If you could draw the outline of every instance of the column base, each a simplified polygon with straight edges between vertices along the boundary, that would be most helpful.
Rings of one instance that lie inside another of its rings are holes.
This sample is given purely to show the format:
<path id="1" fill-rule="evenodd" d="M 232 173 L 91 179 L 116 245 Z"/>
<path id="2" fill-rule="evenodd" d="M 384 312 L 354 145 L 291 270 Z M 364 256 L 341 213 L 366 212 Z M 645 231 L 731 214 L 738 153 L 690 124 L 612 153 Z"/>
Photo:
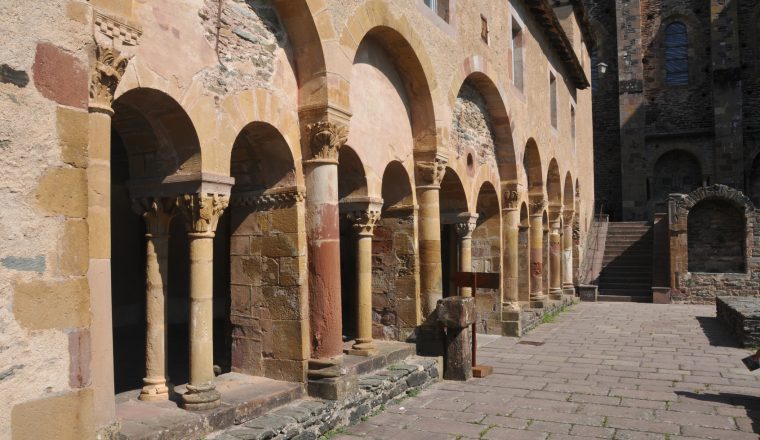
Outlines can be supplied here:
<path id="1" fill-rule="evenodd" d="M 212 383 L 202 385 L 186 385 L 187 390 L 181 397 L 181 407 L 188 410 L 196 411 L 212 409 L 219 407 L 221 404 L 221 394 L 215 389 L 215 385 Z"/>
<path id="2" fill-rule="evenodd" d="M 549 299 L 548 296 L 542 293 L 537 294 L 531 293 L 530 298 L 530 308 L 545 308 L 548 304 Z"/>
<path id="3" fill-rule="evenodd" d="M 563 295 L 567 295 L 570 296 L 575 297 L 576 293 L 575 287 L 572 285 L 568 285 L 570 286 L 563 286 L 562 291 Z"/>
<path id="4" fill-rule="evenodd" d="M 314 380 L 339 377 L 345 373 L 342 370 L 343 356 L 342 355 L 331 358 L 317 359 L 310 359 L 308 362 L 308 369 L 307 376 L 310 380 Z"/>
<path id="5" fill-rule="evenodd" d="M 144 385 L 142 388 L 138 399 L 144 401 L 161 401 L 169 399 L 169 388 L 166 383 L 166 380 L 162 378 L 144 378 L 143 381 Z"/>
<path id="6" fill-rule="evenodd" d="M 357 339 L 353 346 L 349 349 L 344 350 L 344 353 L 349 355 L 360 356 L 368 357 L 376 355 L 378 351 L 374 346 L 372 340 Z"/>
<path id="7" fill-rule="evenodd" d="M 551 288 L 549 292 L 549 298 L 552 300 L 562 300 L 562 293 L 563 293 L 561 288 Z"/>

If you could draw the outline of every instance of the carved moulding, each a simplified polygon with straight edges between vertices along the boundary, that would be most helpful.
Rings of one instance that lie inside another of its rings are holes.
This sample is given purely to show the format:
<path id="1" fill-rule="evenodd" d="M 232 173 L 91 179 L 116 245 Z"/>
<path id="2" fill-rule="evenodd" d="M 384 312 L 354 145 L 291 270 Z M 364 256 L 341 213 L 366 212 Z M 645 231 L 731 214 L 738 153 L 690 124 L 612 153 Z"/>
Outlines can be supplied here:
<path id="1" fill-rule="evenodd" d="M 302 187 L 293 186 L 291 187 L 276 188 L 265 190 L 258 190 L 235 192 L 231 195 L 230 206 L 235 207 L 248 207 L 258 210 L 279 209 L 291 207 L 297 203 L 302 202 L 305 197 L 305 189 Z"/>
<path id="2" fill-rule="evenodd" d="M 168 234 L 171 221 L 175 214 L 177 205 L 176 198 L 170 197 L 141 197 L 133 199 L 132 207 L 133 211 L 139 215 L 145 220 L 146 228 L 146 233 L 150 235 L 164 235 Z"/>

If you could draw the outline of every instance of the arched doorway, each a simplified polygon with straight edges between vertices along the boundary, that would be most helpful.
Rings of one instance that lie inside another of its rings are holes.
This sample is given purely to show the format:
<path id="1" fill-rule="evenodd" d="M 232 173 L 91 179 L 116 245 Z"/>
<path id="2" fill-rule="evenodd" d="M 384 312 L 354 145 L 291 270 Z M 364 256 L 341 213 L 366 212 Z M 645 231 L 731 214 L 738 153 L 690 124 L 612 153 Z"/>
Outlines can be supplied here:
<path id="1" fill-rule="evenodd" d="M 478 216 L 477 225 L 472 234 L 472 272 L 486 272 L 501 273 L 501 229 L 500 206 L 496 190 L 490 182 L 486 182 L 481 186 L 478 196 L 476 207 L 476 212 Z M 477 289 L 476 305 L 478 313 L 478 331 L 484 333 L 501 334 L 501 305 L 502 301 L 500 289 Z"/>
<path id="2" fill-rule="evenodd" d="M 666 208 L 666 201 L 669 194 L 676 193 L 686 194 L 699 187 L 702 183 L 702 173 L 700 164 L 697 158 L 691 153 L 687 151 L 678 149 L 669 151 L 660 156 L 654 165 L 653 178 L 653 187 L 651 191 L 651 198 L 654 205 L 655 212 L 663 212 Z"/>
<path id="3" fill-rule="evenodd" d="M 452 279 L 453 274 L 459 271 L 459 237 L 456 225 L 463 225 L 470 221 L 467 200 L 464 187 L 459 177 L 453 169 L 447 168 L 441 184 L 440 196 L 441 240 L 441 252 L 443 291 L 443 297 L 459 295 Z M 460 230 L 461 235 L 468 231 Z"/>

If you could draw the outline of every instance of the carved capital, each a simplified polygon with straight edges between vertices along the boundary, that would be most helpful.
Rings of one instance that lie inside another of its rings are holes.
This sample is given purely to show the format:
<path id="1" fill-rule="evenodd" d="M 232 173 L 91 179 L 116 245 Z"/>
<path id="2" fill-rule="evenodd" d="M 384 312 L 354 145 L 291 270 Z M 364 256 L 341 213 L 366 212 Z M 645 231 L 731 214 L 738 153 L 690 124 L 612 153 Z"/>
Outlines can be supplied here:
<path id="1" fill-rule="evenodd" d="M 565 225 L 568 225 L 572 223 L 574 218 L 574 211 L 570 210 L 564 210 L 562 216 L 563 216 L 563 220 Z"/>
<path id="2" fill-rule="evenodd" d="M 186 223 L 186 228 L 188 232 L 212 234 L 215 232 L 218 221 L 224 210 L 229 205 L 229 196 L 217 194 L 191 194 L 179 196 L 177 200 L 177 205 Z"/>
<path id="3" fill-rule="evenodd" d="M 440 187 L 442 181 L 445 174 L 447 160 L 441 157 L 437 157 L 432 161 L 420 161 L 416 163 L 418 174 L 420 180 L 419 183 L 424 186 Z"/>
<path id="4" fill-rule="evenodd" d="M 168 235 L 171 221 L 176 212 L 176 199 L 167 197 L 144 197 L 133 199 L 132 210 L 145 219 L 146 227 L 146 234 L 153 236 Z"/>
<path id="5" fill-rule="evenodd" d="M 114 92 L 120 81 L 129 61 L 129 57 L 122 55 L 121 51 L 110 47 L 103 47 L 97 44 L 96 49 L 96 54 L 97 58 L 94 70 L 91 74 L 89 96 L 90 94 L 90 107 L 110 111 L 114 96 Z"/>
<path id="6" fill-rule="evenodd" d="M 344 145 L 348 137 L 348 129 L 345 125 L 326 121 L 315 122 L 307 125 L 308 137 L 312 154 L 311 160 L 337 162 L 340 148 Z"/>
<path id="7" fill-rule="evenodd" d="M 456 232 L 460 239 L 468 239 L 472 238 L 472 234 L 477 226 L 477 221 L 479 217 L 477 214 L 467 214 L 459 217 L 459 221 L 455 224 L 455 228 Z"/>
<path id="8" fill-rule="evenodd" d="M 353 229 L 359 235 L 372 236 L 374 231 L 375 226 L 381 217 L 381 209 L 382 205 L 377 206 L 373 204 L 364 209 L 357 209 L 347 214 L 348 219 L 353 222 Z"/>
<path id="9" fill-rule="evenodd" d="M 503 205 L 504 209 L 517 209 L 519 204 L 519 195 L 518 191 L 514 190 L 505 190 L 503 193 Z"/>
<path id="10" fill-rule="evenodd" d="M 531 201 L 529 206 L 531 215 L 541 215 L 546 208 L 547 206 L 547 201 L 543 199 L 539 199 L 537 200 L 533 200 Z"/>

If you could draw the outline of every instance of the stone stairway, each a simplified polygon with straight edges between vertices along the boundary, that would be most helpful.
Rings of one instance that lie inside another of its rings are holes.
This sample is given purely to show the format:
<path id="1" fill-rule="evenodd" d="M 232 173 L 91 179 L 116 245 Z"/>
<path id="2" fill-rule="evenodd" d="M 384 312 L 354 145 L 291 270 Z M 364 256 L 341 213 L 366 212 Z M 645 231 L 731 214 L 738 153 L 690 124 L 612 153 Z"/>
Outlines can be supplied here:
<path id="1" fill-rule="evenodd" d="M 653 233 L 651 225 L 647 222 L 609 222 L 601 274 L 599 280 L 599 301 L 651 302 Z"/>

